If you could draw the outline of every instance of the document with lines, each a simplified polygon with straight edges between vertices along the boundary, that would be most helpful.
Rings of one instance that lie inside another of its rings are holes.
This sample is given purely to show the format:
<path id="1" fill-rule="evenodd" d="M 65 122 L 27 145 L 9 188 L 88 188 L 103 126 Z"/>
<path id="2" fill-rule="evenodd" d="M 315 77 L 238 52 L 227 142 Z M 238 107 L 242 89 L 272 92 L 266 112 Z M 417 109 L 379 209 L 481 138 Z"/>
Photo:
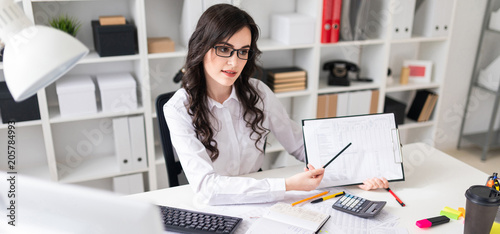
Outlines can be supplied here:
<path id="1" fill-rule="evenodd" d="M 360 184 L 366 179 L 374 177 L 384 177 L 390 181 L 400 181 L 404 180 L 404 174 L 400 140 L 393 112 L 392 113 L 376 114 L 318 119 L 308 119 L 302 121 L 303 132 L 306 155 L 306 163 L 310 163 L 316 168 L 322 167 L 350 143 L 352 143 L 345 151 L 326 167 L 325 175 L 319 187 L 321 188 L 325 187 Z"/>

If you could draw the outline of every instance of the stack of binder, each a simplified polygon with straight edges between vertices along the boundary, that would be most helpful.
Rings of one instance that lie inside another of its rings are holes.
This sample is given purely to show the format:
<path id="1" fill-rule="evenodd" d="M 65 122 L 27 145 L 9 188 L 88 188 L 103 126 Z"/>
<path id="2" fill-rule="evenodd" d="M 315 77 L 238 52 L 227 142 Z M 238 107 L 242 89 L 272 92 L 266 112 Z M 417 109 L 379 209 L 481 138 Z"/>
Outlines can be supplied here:
<path id="1" fill-rule="evenodd" d="M 334 43 L 339 41 L 340 24 L 340 20 L 342 8 L 342 0 L 323 0 L 323 9 L 322 22 L 321 39 L 321 43 Z"/>
<path id="2" fill-rule="evenodd" d="M 407 117 L 418 122 L 427 121 L 429 120 L 438 98 L 438 95 L 430 91 L 424 90 L 419 90 L 416 94 L 414 99 L 407 114 Z"/>
<path id="3" fill-rule="evenodd" d="M 358 115 L 372 114 L 377 113 L 378 108 L 379 90 L 361 90 L 363 91 L 337 93 L 318 95 L 317 112 L 317 118 L 325 118 Z"/>
<path id="4" fill-rule="evenodd" d="M 300 68 L 296 67 L 284 67 L 280 68 L 276 68 L 266 69 L 267 73 L 267 79 L 266 84 L 276 93 L 292 91 L 302 90 L 306 89 L 307 73 L 306 71 Z"/>

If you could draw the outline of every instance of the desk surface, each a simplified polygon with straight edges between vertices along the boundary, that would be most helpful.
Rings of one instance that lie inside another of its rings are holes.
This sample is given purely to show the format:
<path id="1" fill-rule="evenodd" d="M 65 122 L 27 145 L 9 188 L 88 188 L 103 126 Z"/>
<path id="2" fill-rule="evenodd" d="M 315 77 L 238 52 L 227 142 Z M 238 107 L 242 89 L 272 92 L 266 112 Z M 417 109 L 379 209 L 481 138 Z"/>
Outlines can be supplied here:
<path id="1" fill-rule="evenodd" d="M 409 233 L 463 233 L 463 220 L 450 220 L 450 223 L 437 226 L 423 231 L 414 224 L 418 220 L 438 216 L 441 210 L 446 206 L 454 208 L 465 207 L 466 199 L 464 195 L 466 190 L 472 185 L 483 184 L 489 175 L 474 168 L 434 148 L 422 143 L 416 143 L 403 146 L 403 151 L 405 175 L 406 180 L 402 182 L 394 182 L 390 184 L 391 188 L 407 206 L 402 208 L 386 190 L 365 191 L 353 186 L 344 187 L 354 194 L 372 200 L 388 201 L 384 209 L 391 214 L 400 217 L 399 226 L 407 228 Z M 158 190 L 129 196 L 130 198 L 144 200 L 156 204 L 189 209 L 197 209 L 193 201 L 193 191 L 188 185 Z M 287 177 L 303 171 L 303 166 L 295 166 L 285 168 L 275 169 L 247 175 L 254 178 L 266 178 Z"/>

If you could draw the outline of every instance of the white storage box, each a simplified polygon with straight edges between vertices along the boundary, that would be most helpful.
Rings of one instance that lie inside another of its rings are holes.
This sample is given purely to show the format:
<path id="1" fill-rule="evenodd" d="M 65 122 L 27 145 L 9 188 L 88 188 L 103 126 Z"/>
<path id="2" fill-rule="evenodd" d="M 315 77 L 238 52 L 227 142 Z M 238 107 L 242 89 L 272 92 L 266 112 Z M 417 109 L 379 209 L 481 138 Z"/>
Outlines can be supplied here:
<path id="1" fill-rule="evenodd" d="M 102 110 L 104 112 L 126 112 L 137 109 L 137 100 L 136 83 L 133 77 L 128 73 L 115 73 L 113 74 L 104 74 L 96 76 L 98 85 L 100 91 Z"/>
<path id="2" fill-rule="evenodd" d="M 97 113 L 97 109 L 95 91 L 95 87 L 94 83 L 89 75 L 80 75 L 78 76 L 66 76 L 56 81 L 56 90 L 58 97 L 60 113 L 63 117 Z"/>
<path id="3" fill-rule="evenodd" d="M 294 44 L 305 44 L 314 43 L 315 25 L 315 18 L 306 15 L 295 13 L 288 13 L 286 14 L 278 14 L 272 15 L 271 20 L 271 28 L 270 30 L 272 39 L 289 45 Z"/>

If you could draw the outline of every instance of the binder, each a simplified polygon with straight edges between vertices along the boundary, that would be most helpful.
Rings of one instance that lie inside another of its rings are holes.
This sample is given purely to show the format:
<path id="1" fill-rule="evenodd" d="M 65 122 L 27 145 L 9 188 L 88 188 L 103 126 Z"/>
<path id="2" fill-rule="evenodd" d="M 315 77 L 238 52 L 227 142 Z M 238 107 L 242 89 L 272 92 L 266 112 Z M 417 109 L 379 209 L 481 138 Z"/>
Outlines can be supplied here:
<path id="1" fill-rule="evenodd" d="M 345 116 L 349 115 L 349 93 L 347 92 L 343 92 L 345 93 L 338 93 L 337 96 L 337 106 L 336 110 L 337 116 Z"/>
<path id="2" fill-rule="evenodd" d="M 377 177 L 384 177 L 390 181 L 404 181 L 405 179 L 399 133 L 395 121 L 394 113 L 386 113 L 343 117 L 316 119 L 307 119 L 302 121 L 306 159 L 306 163 L 310 163 L 317 168 L 321 167 L 348 144 L 352 142 L 352 145 L 336 158 L 325 170 L 324 176 L 318 188 L 359 184 L 368 178 Z"/>
<path id="3" fill-rule="evenodd" d="M 328 43 L 333 42 L 331 38 L 333 34 L 332 32 L 333 24 L 333 1 L 335 0 L 323 0 L 323 7 L 322 20 L 321 39 L 321 43 Z"/>
<path id="4" fill-rule="evenodd" d="M 127 195 L 144 192 L 144 186 L 143 177 L 141 173 L 136 173 L 138 174 L 133 174 L 129 175 L 113 177 L 113 189 L 115 193 L 124 194 L 122 195 Z"/>
<path id="5" fill-rule="evenodd" d="M 437 96 L 435 93 L 425 90 L 420 90 L 418 91 L 417 91 L 415 96 L 413 100 L 407 115 L 408 118 L 418 122 L 427 121 L 430 116 L 435 105 L 435 102 L 437 102 Z"/>
<path id="6" fill-rule="evenodd" d="M 324 94 L 318 96 L 317 113 L 317 118 L 321 118 L 336 117 L 337 115 L 337 101 L 338 95 L 336 94 Z"/>
<path id="7" fill-rule="evenodd" d="M 183 6 L 181 16 L 180 29 L 181 33 L 180 37 L 182 45 L 186 47 L 188 46 L 189 39 L 194 31 L 196 27 L 198 21 L 204 11 L 211 6 L 220 3 L 227 3 L 231 4 L 232 0 L 183 0 Z"/>
<path id="8" fill-rule="evenodd" d="M 371 97 L 372 95 L 371 90 L 367 90 L 363 91 L 349 92 L 349 106 L 348 115 L 361 115 L 368 114 L 370 113 L 371 105 Z"/>
<path id="9" fill-rule="evenodd" d="M 128 118 L 129 129 L 130 137 L 130 144 L 131 152 L 132 166 L 134 170 L 139 170 L 147 168 L 147 161 L 146 144 L 144 122 L 144 117 L 141 115 L 137 116 L 133 116 Z"/>
<path id="10" fill-rule="evenodd" d="M 119 172 L 124 172 L 129 171 L 133 169 L 130 144 L 129 135 L 130 137 L 129 130 L 128 121 L 127 117 L 123 117 L 119 118 L 113 118 L 113 128 L 114 136 L 115 150 L 116 156 Z"/>
<path id="11" fill-rule="evenodd" d="M 441 0 L 437 1 L 433 0 L 418 0 L 416 3 L 415 15 L 414 24 L 414 33 L 421 36 L 432 37 L 447 36 L 449 29 L 449 24 L 451 20 L 451 17 L 453 5 L 453 0 Z"/>
<path id="12" fill-rule="evenodd" d="M 395 5 L 393 17 L 392 22 L 392 39 L 400 39 L 411 38 L 412 31 L 413 27 L 413 21 L 414 17 L 415 7 L 416 0 L 395 0 L 394 6 Z"/>
<path id="13" fill-rule="evenodd" d="M 334 43 L 339 41 L 340 29 L 340 25 L 342 9 L 342 0 L 333 0 L 332 19 L 331 39 L 331 42 Z"/>
<path id="14" fill-rule="evenodd" d="M 351 25 L 350 14 L 350 10 L 351 0 L 343 0 L 342 2 L 340 26 L 340 39 L 344 41 L 352 41 L 353 39 L 352 29 Z"/>

